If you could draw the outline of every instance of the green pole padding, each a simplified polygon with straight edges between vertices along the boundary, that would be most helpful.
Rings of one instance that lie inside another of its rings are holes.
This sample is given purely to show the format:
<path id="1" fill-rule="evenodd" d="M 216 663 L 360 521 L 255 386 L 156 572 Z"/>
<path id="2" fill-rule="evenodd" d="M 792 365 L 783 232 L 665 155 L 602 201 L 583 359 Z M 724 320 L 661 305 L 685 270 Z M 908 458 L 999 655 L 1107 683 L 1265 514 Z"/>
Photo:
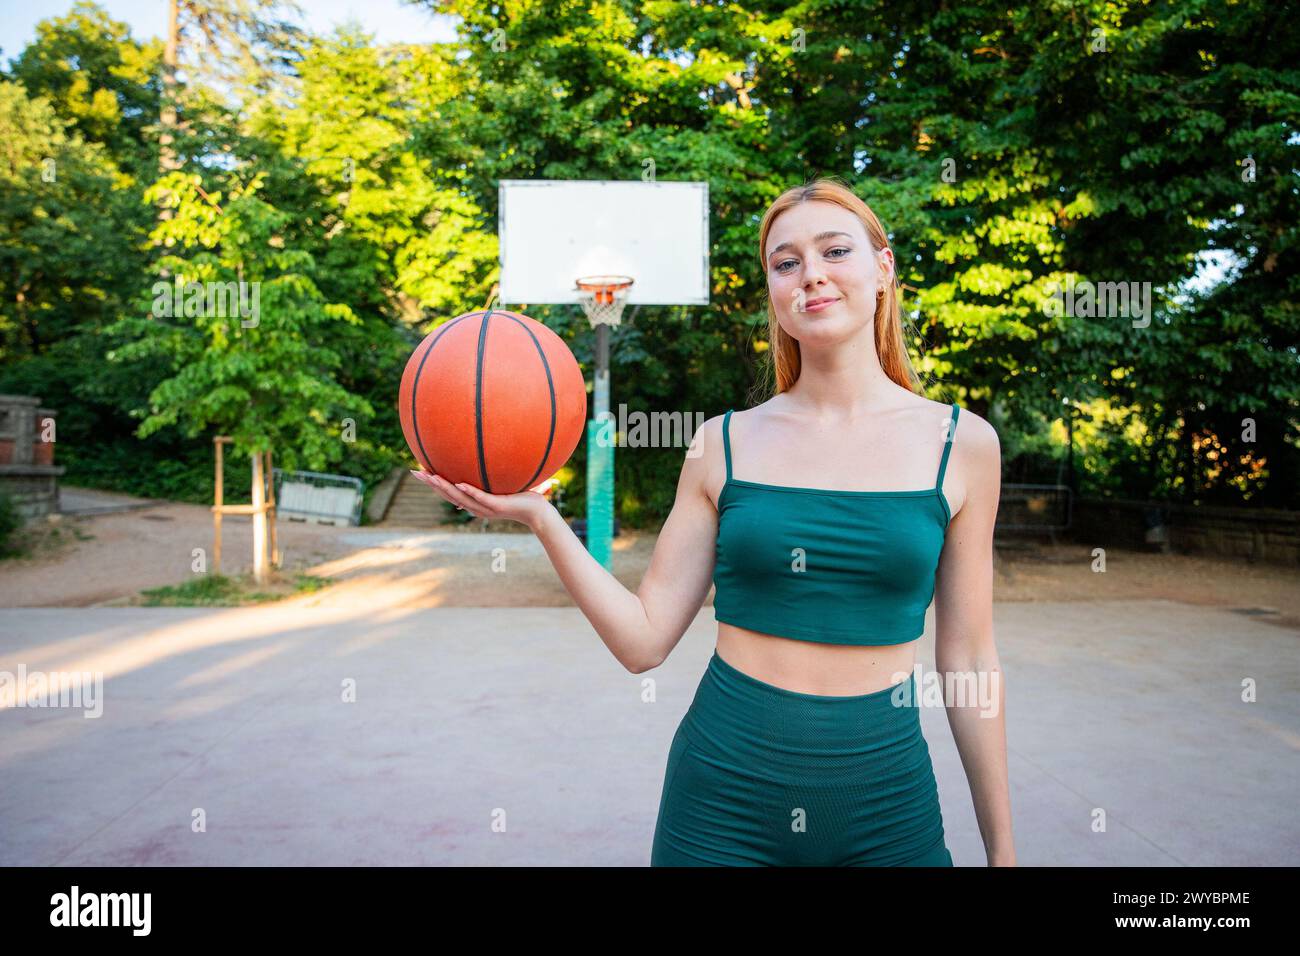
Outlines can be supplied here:
<path id="1" fill-rule="evenodd" d="M 612 571 L 611 557 L 613 521 L 614 465 L 614 433 L 616 422 L 607 417 L 603 420 L 589 420 L 587 433 L 588 443 L 587 470 L 587 547 L 592 556 L 605 568 Z"/>

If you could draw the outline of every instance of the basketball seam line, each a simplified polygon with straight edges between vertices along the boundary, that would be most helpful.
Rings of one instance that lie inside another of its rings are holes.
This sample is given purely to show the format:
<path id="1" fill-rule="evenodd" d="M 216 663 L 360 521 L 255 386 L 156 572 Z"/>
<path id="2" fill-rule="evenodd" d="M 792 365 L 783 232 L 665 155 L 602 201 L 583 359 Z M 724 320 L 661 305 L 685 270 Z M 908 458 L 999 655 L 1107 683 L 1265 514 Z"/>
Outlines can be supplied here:
<path id="1" fill-rule="evenodd" d="M 539 464 L 532 477 L 520 491 L 526 490 L 533 486 L 546 464 L 554 440 L 557 423 L 557 404 L 553 377 L 544 351 L 534 333 L 514 316 L 507 313 L 507 317 L 513 320 L 522 327 L 532 340 L 538 352 L 541 363 L 547 377 L 551 409 L 550 426 L 547 444 Z"/>
<path id="2" fill-rule="evenodd" d="M 493 493 L 487 474 L 483 434 L 482 397 L 484 351 L 489 322 L 494 310 L 489 309 L 482 319 L 477 347 L 475 391 L 475 418 L 476 440 L 481 479 L 481 487 L 489 494 Z"/>
<path id="3" fill-rule="evenodd" d="M 467 318 L 483 314 L 479 312 L 461 316 L 451 322 L 446 324 L 430 344 L 421 360 L 412 384 L 411 407 L 411 413 L 412 427 L 420 453 L 424 457 L 423 465 L 433 474 L 434 469 L 430 458 L 425 448 L 420 434 L 417 403 L 418 389 L 418 383 L 427 359 L 441 339 L 449 330 L 460 322 Z"/>

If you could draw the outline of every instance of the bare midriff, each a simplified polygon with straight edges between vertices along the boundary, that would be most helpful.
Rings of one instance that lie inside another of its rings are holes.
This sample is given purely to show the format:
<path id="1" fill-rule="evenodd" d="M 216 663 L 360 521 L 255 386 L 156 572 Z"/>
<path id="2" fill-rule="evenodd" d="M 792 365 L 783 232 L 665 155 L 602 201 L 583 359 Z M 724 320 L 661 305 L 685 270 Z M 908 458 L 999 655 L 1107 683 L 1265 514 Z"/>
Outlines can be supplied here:
<path id="1" fill-rule="evenodd" d="M 794 692 L 826 696 L 853 696 L 873 693 L 900 683 L 908 677 L 915 663 L 917 640 L 901 644 L 862 646 L 825 644 L 764 634 L 722 622 L 718 622 L 717 655 L 727 664 L 755 679 Z"/>

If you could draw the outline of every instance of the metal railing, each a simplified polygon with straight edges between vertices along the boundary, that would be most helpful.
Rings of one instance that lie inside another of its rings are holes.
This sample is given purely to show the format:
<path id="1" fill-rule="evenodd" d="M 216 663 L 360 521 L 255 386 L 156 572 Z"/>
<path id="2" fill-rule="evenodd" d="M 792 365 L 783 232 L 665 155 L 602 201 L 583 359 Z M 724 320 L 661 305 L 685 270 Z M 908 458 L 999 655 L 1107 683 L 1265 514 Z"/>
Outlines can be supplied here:
<path id="1" fill-rule="evenodd" d="M 308 520 L 321 523 L 359 525 L 361 508 L 364 495 L 364 481 L 355 477 L 305 471 L 284 471 L 276 467 L 273 471 L 275 487 L 276 516 L 293 520 Z"/>

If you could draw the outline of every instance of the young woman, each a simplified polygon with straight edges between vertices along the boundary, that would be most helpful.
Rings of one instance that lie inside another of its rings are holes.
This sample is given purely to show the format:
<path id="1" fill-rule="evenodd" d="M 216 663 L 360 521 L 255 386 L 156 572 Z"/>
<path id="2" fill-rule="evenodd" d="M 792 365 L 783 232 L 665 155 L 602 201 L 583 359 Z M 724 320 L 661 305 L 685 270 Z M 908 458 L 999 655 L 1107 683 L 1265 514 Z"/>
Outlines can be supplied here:
<path id="1" fill-rule="evenodd" d="M 992 538 L 1000 485 L 1000 445 L 994 429 L 979 416 L 925 399 L 907 355 L 896 294 L 894 253 L 876 215 L 844 185 L 826 178 L 785 192 L 765 212 L 758 248 L 768 288 L 769 339 L 776 379 L 774 397 L 752 409 L 711 418 L 700 429 L 705 454 L 685 457 L 675 499 L 638 592 L 633 594 L 594 560 L 551 505 L 535 492 L 500 496 L 422 475 L 445 498 L 477 515 L 523 521 L 538 535 L 565 586 L 616 658 L 635 674 L 664 662 L 716 584 L 717 647 L 669 750 L 651 865 L 848 865 L 951 866 L 928 748 L 919 727 L 920 686 L 912 671 L 927 608 L 935 600 L 937 673 L 961 675 L 983 690 L 976 700 L 956 701 L 946 680 L 943 701 L 969 783 L 989 865 L 1014 865 L 1000 672 L 991 616 Z"/>

